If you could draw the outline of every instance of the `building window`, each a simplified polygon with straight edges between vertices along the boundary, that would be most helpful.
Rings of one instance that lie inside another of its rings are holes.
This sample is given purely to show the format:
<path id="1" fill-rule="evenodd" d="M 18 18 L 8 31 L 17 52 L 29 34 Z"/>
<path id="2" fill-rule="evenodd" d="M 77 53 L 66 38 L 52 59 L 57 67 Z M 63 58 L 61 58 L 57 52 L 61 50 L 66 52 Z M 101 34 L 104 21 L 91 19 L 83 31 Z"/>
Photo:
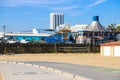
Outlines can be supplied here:
<path id="1" fill-rule="evenodd" d="M 90 33 L 90 36 L 93 36 L 93 33 Z"/>
<path id="2" fill-rule="evenodd" d="M 83 32 L 79 32 L 78 35 L 79 36 L 83 36 Z"/>
<path id="3" fill-rule="evenodd" d="M 99 36 L 102 36 L 102 33 L 100 31 Z"/>
<path id="4" fill-rule="evenodd" d="M 85 33 L 84 31 L 83 36 L 86 36 L 86 32 Z"/>
<path id="5" fill-rule="evenodd" d="M 108 36 L 108 33 L 105 33 L 105 36 Z"/>
<path id="6" fill-rule="evenodd" d="M 95 33 L 95 36 L 98 36 L 99 33 Z"/>
<path id="7" fill-rule="evenodd" d="M 113 36 L 112 32 L 111 34 L 110 32 L 110 36 Z"/>

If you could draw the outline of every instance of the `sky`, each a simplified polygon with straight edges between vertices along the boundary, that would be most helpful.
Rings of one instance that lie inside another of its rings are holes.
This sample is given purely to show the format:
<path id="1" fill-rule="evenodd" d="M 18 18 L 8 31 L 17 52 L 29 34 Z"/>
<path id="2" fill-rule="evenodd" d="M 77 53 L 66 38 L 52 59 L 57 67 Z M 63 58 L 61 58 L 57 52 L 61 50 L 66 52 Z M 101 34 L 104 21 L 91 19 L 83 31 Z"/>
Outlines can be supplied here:
<path id="1" fill-rule="evenodd" d="M 31 30 L 34 28 L 41 29 L 48 29 L 50 25 L 49 23 L 50 13 L 55 12 L 60 12 L 64 13 L 65 22 L 63 23 L 68 24 L 72 25 L 71 26 L 79 24 L 90 24 L 92 21 L 92 17 L 97 15 L 99 16 L 99 20 L 102 25 L 106 27 L 110 24 L 117 23 L 115 24 L 120 24 L 120 0 L 0 0 L 0 31 L 4 31 L 3 30 L 2 26 L 6 26 L 6 31 L 11 32 L 15 32 Z"/>

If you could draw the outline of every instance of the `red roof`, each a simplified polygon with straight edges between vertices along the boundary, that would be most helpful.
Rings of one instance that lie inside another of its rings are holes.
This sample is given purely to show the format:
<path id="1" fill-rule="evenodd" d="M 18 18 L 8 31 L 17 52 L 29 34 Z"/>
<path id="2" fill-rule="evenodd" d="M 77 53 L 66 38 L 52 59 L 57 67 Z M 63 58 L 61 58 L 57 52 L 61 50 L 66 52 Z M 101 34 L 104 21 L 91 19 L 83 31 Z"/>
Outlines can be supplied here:
<path id="1" fill-rule="evenodd" d="M 111 46 L 120 45 L 120 41 L 116 41 L 118 42 L 112 42 L 100 44 L 100 46 Z"/>

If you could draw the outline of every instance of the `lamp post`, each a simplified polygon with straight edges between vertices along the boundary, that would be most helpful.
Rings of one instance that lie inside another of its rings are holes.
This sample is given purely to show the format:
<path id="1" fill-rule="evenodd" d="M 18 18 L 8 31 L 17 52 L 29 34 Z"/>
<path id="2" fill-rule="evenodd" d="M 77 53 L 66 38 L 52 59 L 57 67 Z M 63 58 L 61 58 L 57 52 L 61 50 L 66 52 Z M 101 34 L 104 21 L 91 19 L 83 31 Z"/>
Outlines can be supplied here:
<path id="1" fill-rule="evenodd" d="M 96 44 L 95 39 L 95 32 L 93 30 L 93 40 L 94 52 L 95 54 L 95 42 Z"/>

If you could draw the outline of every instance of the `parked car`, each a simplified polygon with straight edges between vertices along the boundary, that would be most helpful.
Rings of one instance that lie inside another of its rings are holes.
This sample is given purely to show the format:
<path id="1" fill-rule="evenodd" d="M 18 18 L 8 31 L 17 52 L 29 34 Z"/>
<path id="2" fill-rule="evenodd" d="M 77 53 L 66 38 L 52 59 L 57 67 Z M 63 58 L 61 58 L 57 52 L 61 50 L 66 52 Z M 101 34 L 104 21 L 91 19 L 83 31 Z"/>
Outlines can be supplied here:
<path id="1" fill-rule="evenodd" d="M 23 39 L 19 42 L 22 43 L 28 43 L 30 41 L 28 41 L 24 39 Z"/>
<path id="2" fill-rule="evenodd" d="M 6 43 L 11 43 L 9 44 L 16 43 L 18 42 L 14 40 L 7 40 Z"/>

